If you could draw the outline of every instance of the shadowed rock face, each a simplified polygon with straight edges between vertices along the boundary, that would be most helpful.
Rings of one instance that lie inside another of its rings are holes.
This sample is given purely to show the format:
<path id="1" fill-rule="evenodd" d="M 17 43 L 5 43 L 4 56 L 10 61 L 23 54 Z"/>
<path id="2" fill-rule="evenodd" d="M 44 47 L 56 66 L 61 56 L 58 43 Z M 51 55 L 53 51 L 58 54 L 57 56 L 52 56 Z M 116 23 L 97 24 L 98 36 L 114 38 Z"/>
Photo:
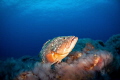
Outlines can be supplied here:
<path id="1" fill-rule="evenodd" d="M 106 43 L 105 43 L 109 51 L 113 52 L 114 53 L 120 54 L 120 34 L 116 34 L 118 35 L 115 35 L 109 38 L 109 41 L 108 39 Z"/>

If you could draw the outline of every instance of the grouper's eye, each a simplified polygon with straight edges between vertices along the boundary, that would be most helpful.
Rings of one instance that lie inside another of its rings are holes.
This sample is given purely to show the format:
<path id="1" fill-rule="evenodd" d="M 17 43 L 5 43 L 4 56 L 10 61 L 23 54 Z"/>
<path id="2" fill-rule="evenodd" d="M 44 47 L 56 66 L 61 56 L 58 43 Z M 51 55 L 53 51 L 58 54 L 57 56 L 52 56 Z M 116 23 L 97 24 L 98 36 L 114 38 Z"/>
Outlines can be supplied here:
<path id="1" fill-rule="evenodd" d="M 66 40 L 66 37 L 63 37 L 63 40 Z"/>

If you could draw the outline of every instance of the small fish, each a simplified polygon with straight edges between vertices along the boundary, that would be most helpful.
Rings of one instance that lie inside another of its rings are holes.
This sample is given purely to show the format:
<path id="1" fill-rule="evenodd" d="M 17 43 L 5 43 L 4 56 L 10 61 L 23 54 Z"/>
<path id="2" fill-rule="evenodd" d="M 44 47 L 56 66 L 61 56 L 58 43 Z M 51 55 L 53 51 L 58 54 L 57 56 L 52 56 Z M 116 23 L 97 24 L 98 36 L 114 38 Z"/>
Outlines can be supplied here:
<path id="1" fill-rule="evenodd" d="M 60 61 L 64 58 L 71 52 L 75 45 L 78 39 L 78 37 L 72 36 L 61 36 L 59 37 L 53 38 L 53 39 L 46 42 L 43 46 L 41 51 L 40 52 L 39 56 L 41 56 L 42 60 L 42 61 L 46 63 L 46 62 L 51 63 L 53 64 L 57 62 L 57 63 L 62 62 Z"/>

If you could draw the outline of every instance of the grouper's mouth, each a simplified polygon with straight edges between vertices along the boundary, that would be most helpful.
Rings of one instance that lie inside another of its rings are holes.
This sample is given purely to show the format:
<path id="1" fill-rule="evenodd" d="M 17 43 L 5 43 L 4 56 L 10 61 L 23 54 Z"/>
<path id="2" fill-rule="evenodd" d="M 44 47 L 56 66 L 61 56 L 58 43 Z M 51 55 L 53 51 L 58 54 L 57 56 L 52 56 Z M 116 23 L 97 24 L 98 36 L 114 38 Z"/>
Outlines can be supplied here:
<path id="1" fill-rule="evenodd" d="M 78 39 L 78 37 L 73 36 L 71 39 L 71 45 L 76 44 L 76 43 Z"/>
<path id="2" fill-rule="evenodd" d="M 78 40 L 78 37 L 72 36 L 70 40 L 71 40 L 71 42 L 69 48 L 70 49 L 72 50 L 76 44 Z"/>
<path id="3" fill-rule="evenodd" d="M 72 41 L 77 40 L 78 40 L 78 37 L 73 36 L 72 39 Z"/>

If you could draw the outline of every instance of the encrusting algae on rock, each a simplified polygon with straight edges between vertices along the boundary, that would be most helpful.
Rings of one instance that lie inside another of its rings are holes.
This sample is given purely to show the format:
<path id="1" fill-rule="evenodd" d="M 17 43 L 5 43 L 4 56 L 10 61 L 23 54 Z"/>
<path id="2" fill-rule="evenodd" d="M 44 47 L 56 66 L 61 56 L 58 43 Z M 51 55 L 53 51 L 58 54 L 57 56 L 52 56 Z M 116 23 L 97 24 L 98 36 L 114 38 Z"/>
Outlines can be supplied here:
<path id="1" fill-rule="evenodd" d="M 83 51 L 77 51 L 71 52 L 74 47 L 76 44 L 78 40 L 78 37 L 72 36 L 60 36 L 62 37 L 57 37 L 53 39 L 46 42 L 42 48 L 39 55 L 42 59 L 42 62 L 36 62 L 33 70 L 26 72 L 21 73 L 17 78 L 16 80 L 29 80 L 27 79 L 40 80 L 38 79 L 43 80 L 85 80 L 94 79 L 96 72 L 101 70 L 108 64 L 112 61 L 112 54 L 106 51 L 100 50 L 95 50 L 94 46 L 90 43 L 86 43 L 86 46 L 81 50 Z M 61 60 L 64 59 L 64 60 L 62 63 Z M 60 64 L 55 64 L 53 63 L 58 63 Z M 67 57 L 66 58 L 66 59 L 63 58 Z M 53 70 L 52 68 L 54 66 Z"/>
<path id="2" fill-rule="evenodd" d="M 0 71 L 2 74 L 0 76 L 3 75 L 0 79 L 5 80 L 113 80 L 109 78 L 115 74 L 110 74 L 114 71 L 119 69 L 120 67 L 120 62 L 119 64 L 120 58 L 120 57 L 117 53 L 110 52 L 109 47 L 102 42 L 100 41 L 96 41 L 89 39 L 79 39 L 78 41 L 78 37 L 72 36 L 60 36 L 62 37 L 57 37 L 52 39 L 52 40 L 47 41 L 42 48 L 39 55 L 42 59 L 42 61 L 40 61 L 38 57 L 24 57 L 17 60 L 12 59 L 5 62 L 1 62 L 1 64 L 4 64 L 1 68 L 5 67 L 6 73 L 2 70 Z M 114 52 L 117 51 L 114 47 L 113 50 Z M 55 63 L 59 63 L 60 64 L 55 64 Z M 6 68 L 6 66 L 8 66 L 8 68 Z M 62 61 L 62 62 L 59 61 L 63 60 Z M 4 77 L 5 75 L 5 78 L 2 78 Z M 102 43 L 103 45 L 100 44 Z M 4 63 L 7 63 L 7 65 L 6 64 Z M 6 75 L 7 72 L 7 77 Z"/>

